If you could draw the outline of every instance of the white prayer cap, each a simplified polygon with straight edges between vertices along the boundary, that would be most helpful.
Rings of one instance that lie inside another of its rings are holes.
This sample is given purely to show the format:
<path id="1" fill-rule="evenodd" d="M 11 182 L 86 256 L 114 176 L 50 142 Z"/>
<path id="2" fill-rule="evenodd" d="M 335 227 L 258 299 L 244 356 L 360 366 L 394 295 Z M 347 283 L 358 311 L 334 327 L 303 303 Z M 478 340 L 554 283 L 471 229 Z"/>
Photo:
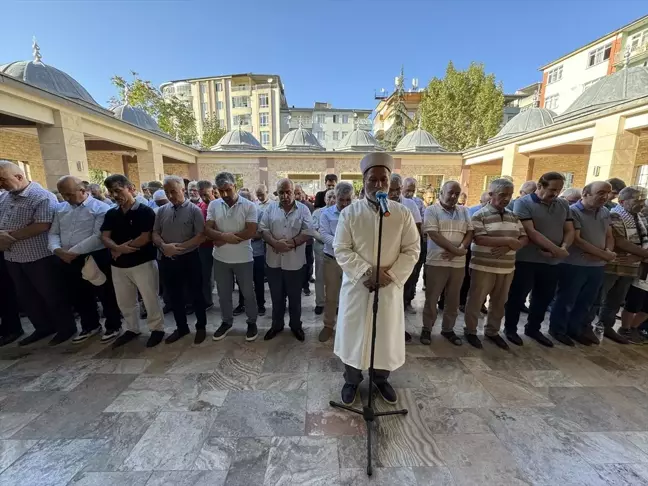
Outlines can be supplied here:
<path id="1" fill-rule="evenodd" d="M 360 162 L 361 173 L 362 172 L 363 176 L 370 168 L 379 166 L 386 167 L 391 173 L 394 168 L 394 160 L 392 156 L 386 153 L 382 152 L 373 152 L 375 153 L 370 153 L 364 156 Z"/>
<path id="2" fill-rule="evenodd" d="M 160 201 L 166 199 L 168 199 L 164 190 L 161 189 L 156 191 L 155 192 L 153 195 L 153 200 L 156 201 Z"/>

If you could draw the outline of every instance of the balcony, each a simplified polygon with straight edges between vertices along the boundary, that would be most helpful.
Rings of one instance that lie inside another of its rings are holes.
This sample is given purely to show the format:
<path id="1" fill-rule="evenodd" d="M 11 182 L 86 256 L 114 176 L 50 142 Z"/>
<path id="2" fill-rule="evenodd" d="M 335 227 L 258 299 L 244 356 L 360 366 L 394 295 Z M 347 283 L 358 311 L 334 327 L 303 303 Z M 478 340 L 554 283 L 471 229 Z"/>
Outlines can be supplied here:
<path id="1" fill-rule="evenodd" d="M 250 90 L 250 86 L 248 85 L 235 85 L 231 87 L 231 91 L 233 92 L 248 91 Z"/>
<path id="2" fill-rule="evenodd" d="M 648 40 L 634 47 L 630 52 L 629 62 L 633 62 L 637 58 L 643 57 L 648 54 Z M 615 54 L 614 64 L 617 65 L 623 64 L 625 59 L 625 50 L 621 50 Z"/>
<path id="3" fill-rule="evenodd" d="M 358 120 L 358 128 L 362 130 L 371 131 L 373 127 L 372 121 L 368 119 L 362 119 Z"/>
<path id="4" fill-rule="evenodd" d="M 312 129 L 313 125 L 313 121 L 311 117 L 305 118 L 307 117 L 302 117 L 301 120 L 301 124 L 302 128 L 311 129 Z M 298 117 L 293 117 L 290 121 L 289 126 L 290 130 L 299 128 L 300 121 Z"/>

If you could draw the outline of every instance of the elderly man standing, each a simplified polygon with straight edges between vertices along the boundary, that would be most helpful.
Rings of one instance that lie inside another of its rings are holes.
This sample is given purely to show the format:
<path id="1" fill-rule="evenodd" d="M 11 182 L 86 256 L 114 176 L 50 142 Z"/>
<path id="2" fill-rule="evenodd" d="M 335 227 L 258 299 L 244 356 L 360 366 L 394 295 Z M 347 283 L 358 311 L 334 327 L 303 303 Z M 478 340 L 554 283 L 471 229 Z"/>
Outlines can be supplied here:
<path id="1" fill-rule="evenodd" d="M 334 189 L 338 181 L 338 176 L 335 174 L 326 174 L 325 179 L 325 189 L 316 193 L 315 197 L 314 206 L 315 209 L 326 207 L 326 203 L 325 199 L 327 191 Z"/>
<path id="2" fill-rule="evenodd" d="M 271 202 L 268 197 L 268 192 L 266 186 L 262 184 L 258 186 L 255 192 L 257 197 L 256 206 L 257 204 L 258 221 L 259 225 L 255 236 L 252 240 L 252 244 L 254 263 L 253 272 L 254 288 L 259 316 L 265 316 L 266 312 L 265 303 L 265 269 L 266 265 L 265 256 L 265 243 L 260 228 L 260 223 L 264 212 L 269 206 Z"/>
<path id="3" fill-rule="evenodd" d="M 314 313 L 319 316 L 323 313 L 325 305 L 324 261 L 324 247 L 325 243 L 323 237 L 319 231 L 320 227 L 320 217 L 322 212 L 329 207 L 335 205 L 336 196 L 334 190 L 329 190 L 326 194 L 326 207 L 315 209 L 312 215 L 313 225 L 313 233 L 314 241 L 313 246 L 315 266 L 315 306 Z"/>
<path id="4" fill-rule="evenodd" d="M 514 212 L 520 218 L 529 239 L 529 244 L 517 252 L 514 278 L 509 293 L 505 314 L 505 332 L 507 340 L 521 347 L 524 343 L 517 332 L 520 313 L 527 296 L 531 291 L 531 305 L 525 330 L 525 334 L 544 346 L 553 347 L 553 342 L 543 334 L 540 329 L 547 309 L 555 294 L 559 273 L 558 264 L 569 255 L 568 249 L 572 244 L 574 236 L 573 218 L 567 201 L 558 197 L 564 185 L 564 175 L 556 172 L 547 172 L 539 178 L 537 192 L 520 198 L 515 201 Z"/>
<path id="5" fill-rule="evenodd" d="M 101 301 L 105 318 L 105 332 L 101 339 L 102 344 L 118 337 L 121 326 L 121 315 L 116 299 L 111 273 L 111 256 L 101 240 L 101 227 L 110 206 L 93 198 L 79 178 L 72 176 L 64 176 L 57 182 L 57 187 L 65 201 L 57 206 L 52 226 L 49 232 L 49 248 L 60 260 L 61 275 L 70 299 L 81 318 L 81 332 L 72 341 L 81 342 L 102 331 L 96 304 L 97 296 Z M 83 279 L 82 270 L 89 256 L 93 259 L 97 266 L 106 277 L 104 284 L 97 286 Z"/>
<path id="6" fill-rule="evenodd" d="M 169 203 L 159 208 L 155 221 L 152 238 L 154 244 L 163 252 L 159 262 L 165 287 L 168 291 L 176 325 L 176 330 L 166 338 L 165 343 L 171 344 L 188 334 L 189 330 L 185 309 L 185 295 L 190 296 L 197 321 L 194 343 L 199 344 L 206 339 L 206 307 L 203 294 L 201 265 L 198 247 L 205 239 L 203 235 L 205 224 L 200 208 L 184 197 L 184 180 L 177 176 L 166 176 L 163 184 Z M 192 278 L 186 278 L 187 272 Z M 187 294 L 185 286 L 189 286 Z"/>
<path id="7" fill-rule="evenodd" d="M 377 269 L 379 214 L 379 206 L 376 196 L 377 191 L 387 191 L 390 184 L 390 175 L 394 167 L 394 160 L 389 154 L 377 152 L 366 155 L 360 162 L 366 198 L 350 205 L 340 213 L 333 245 L 335 258 L 344 273 L 340 297 L 339 312 L 334 351 L 345 365 L 344 377 L 345 381 L 341 394 L 342 402 L 349 405 L 355 401 L 359 384 L 363 381 L 362 370 L 369 370 L 373 325 L 372 301 L 377 277 L 380 293 L 376 325 L 374 384 L 384 400 L 391 404 L 397 403 L 397 393 L 387 381 L 390 373 L 405 363 L 405 344 L 404 339 L 405 323 L 402 290 L 418 259 L 419 253 L 420 237 L 411 213 L 405 206 L 391 201 L 386 201 L 391 215 L 383 219 L 383 235 L 381 249 L 381 267 Z"/>
<path id="8" fill-rule="evenodd" d="M 313 238 L 307 241 L 305 249 L 306 259 L 305 269 L 303 275 L 303 289 L 304 295 L 308 296 L 311 295 L 310 287 L 310 283 L 312 279 L 314 263 L 313 244 Z M 295 200 L 306 206 L 311 214 L 311 216 L 315 208 L 308 200 L 307 196 L 301 185 L 296 184 L 294 189 L 295 195 Z"/>
<path id="9" fill-rule="evenodd" d="M 525 181 L 520 188 L 519 193 L 519 197 L 515 199 L 510 202 L 507 208 L 512 211 L 514 210 L 514 204 L 516 200 L 525 196 L 535 193 L 537 189 L 537 183 L 534 181 Z"/>
<path id="10" fill-rule="evenodd" d="M 234 320 L 232 298 L 235 277 L 246 302 L 255 302 L 253 282 L 253 256 L 251 240 L 257 232 L 258 221 L 256 204 L 238 195 L 234 175 L 228 172 L 221 172 L 216 175 L 215 182 L 221 197 L 209 203 L 205 234 L 214 241 L 213 257 L 214 261 L 214 270 L 222 317 L 222 323 L 213 336 L 213 340 L 217 341 L 225 338 L 232 328 Z M 247 321 L 246 341 L 254 341 L 259 336 L 256 323 L 258 312 L 256 306 L 248 305 L 245 309 Z"/>
<path id="11" fill-rule="evenodd" d="M 465 320 L 466 326 L 464 332 L 467 341 L 473 346 L 479 349 L 483 346 L 476 333 L 481 308 L 486 298 L 490 296 L 489 310 L 485 332 L 485 337 L 504 350 L 510 349 L 508 345 L 499 333 L 510 286 L 513 278 L 516 251 L 526 245 L 528 241 L 523 226 L 515 214 L 506 208 L 512 198 L 514 187 L 511 181 L 502 178 L 491 181 L 488 194 L 488 202 L 472 216 L 474 239 L 471 246 L 470 268 L 472 272 L 470 289 L 465 310 Z"/>
<path id="12" fill-rule="evenodd" d="M 612 189 L 608 197 L 608 201 L 605 206 L 610 210 L 618 204 L 612 201 L 618 198 L 620 191 L 626 187 L 626 183 L 622 179 L 618 178 L 611 178 L 606 181 L 611 185 Z"/>
<path id="13" fill-rule="evenodd" d="M 354 196 L 354 189 L 352 184 L 345 182 L 339 182 L 335 189 L 335 204 L 323 210 L 319 222 L 319 232 L 324 243 L 323 254 L 323 273 L 325 292 L 325 301 L 323 322 L 324 326 L 319 335 L 319 342 L 326 342 L 333 334 L 335 327 L 336 317 L 339 305 L 340 291 L 343 279 L 343 272 L 335 256 L 333 246 L 338 223 L 342 211 L 351 204 Z"/>
<path id="14" fill-rule="evenodd" d="M 20 345 L 28 345 L 57 332 L 50 342 L 52 346 L 69 340 L 76 332 L 76 323 L 63 289 L 58 280 L 57 259 L 48 249 L 47 233 L 50 228 L 58 202 L 55 196 L 35 182 L 30 182 L 18 166 L 8 161 L 0 161 L 0 189 L 7 191 L 0 195 L 0 251 L 4 251 L 4 256 L 7 270 L 13 281 L 21 306 L 26 312 L 35 329 L 33 333 L 19 342 Z M 18 326 L 5 339 L 5 343 L 18 339 L 23 333 L 22 327 Z"/>
<path id="15" fill-rule="evenodd" d="M 198 185 L 198 181 L 191 181 L 187 186 L 187 191 L 188 197 L 191 203 L 198 205 L 201 201 Z"/>
<path id="16" fill-rule="evenodd" d="M 207 240 L 200 244 L 198 251 L 201 263 L 202 283 L 202 290 L 206 308 L 207 311 L 213 307 L 213 289 L 214 285 L 213 270 L 213 241 Z M 216 199 L 212 182 L 207 180 L 202 180 L 197 183 L 200 200 L 198 206 L 202 213 L 205 221 L 207 220 L 207 212 L 209 204 Z"/>
<path id="17" fill-rule="evenodd" d="M 302 327 L 301 316 L 301 288 L 295 283 L 303 281 L 304 267 L 306 263 L 305 244 L 312 239 L 309 233 L 312 227 L 311 213 L 307 207 L 295 199 L 295 187 L 290 179 L 280 179 L 277 184 L 278 202 L 272 202 L 264 212 L 261 222 L 261 230 L 264 239 L 269 246 L 266 258 L 268 280 L 272 301 L 272 326 L 263 339 L 270 340 L 284 329 L 285 296 L 288 295 L 290 321 L 289 326 L 292 332 L 299 341 L 304 341 L 305 337 Z"/>
<path id="18" fill-rule="evenodd" d="M 575 345 L 572 339 L 584 345 L 599 344 L 598 340 L 591 327 L 592 317 L 591 311 L 599 296 L 603 282 L 605 264 L 615 259 L 614 246 L 614 238 L 610 224 L 611 220 L 609 212 L 605 207 L 611 187 L 608 182 L 594 182 L 585 186 L 582 191 L 582 200 L 570 206 L 575 231 L 573 244 L 569 249 L 569 256 L 559 266 L 559 278 L 555 303 L 552 306 L 550 321 L 550 334 L 559 341 L 571 346 Z"/>
<path id="19" fill-rule="evenodd" d="M 462 188 L 457 181 L 446 181 L 441 189 L 438 201 L 426 209 L 423 230 L 429 238 L 425 270 L 427 274 L 426 297 L 423 315 L 423 328 L 420 339 L 422 344 L 431 344 L 431 331 L 437 316 L 437 301 L 445 288 L 445 301 L 441 335 L 457 346 L 462 344 L 461 338 L 455 334 L 454 328 L 458 312 L 461 286 L 464 278 L 467 249 L 472 239 L 473 229 L 467 207 L 457 205 Z"/>

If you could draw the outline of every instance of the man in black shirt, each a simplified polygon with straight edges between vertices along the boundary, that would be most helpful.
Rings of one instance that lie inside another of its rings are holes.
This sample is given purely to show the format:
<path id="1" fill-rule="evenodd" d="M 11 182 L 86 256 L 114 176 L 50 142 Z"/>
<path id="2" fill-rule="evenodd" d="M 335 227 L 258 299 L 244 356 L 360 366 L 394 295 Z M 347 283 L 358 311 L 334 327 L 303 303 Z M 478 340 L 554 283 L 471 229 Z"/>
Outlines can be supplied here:
<path id="1" fill-rule="evenodd" d="M 327 174 L 325 177 L 325 181 L 326 189 L 323 190 L 316 193 L 314 204 L 314 209 L 322 208 L 326 206 L 325 196 L 327 191 L 334 189 L 338 181 L 338 178 L 336 174 Z"/>
<path id="2" fill-rule="evenodd" d="M 151 335 L 147 342 L 147 347 L 153 347 L 160 343 L 164 336 L 164 321 L 162 308 L 158 299 L 159 277 L 156 260 L 157 250 L 152 242 L 152 232 L 155 220 L 155 214 L 152 209 L 135 201 L 135 186 L 124 175 L 114 174 L 105 179 L 104 184 L 118 205 L 107 212 L 101 229 L 102 233 L 101 238 L 107 248 L 112 252 L 112 277 L 118 304 L 126 324 L 126 332 L 117 338 L 112 347 L 117 347 L 123 345 L 139 336 L 139 319 L 137 311 L 137 290 L 141 295 L 148 313 L 148 323 L 151 330 Z"/>

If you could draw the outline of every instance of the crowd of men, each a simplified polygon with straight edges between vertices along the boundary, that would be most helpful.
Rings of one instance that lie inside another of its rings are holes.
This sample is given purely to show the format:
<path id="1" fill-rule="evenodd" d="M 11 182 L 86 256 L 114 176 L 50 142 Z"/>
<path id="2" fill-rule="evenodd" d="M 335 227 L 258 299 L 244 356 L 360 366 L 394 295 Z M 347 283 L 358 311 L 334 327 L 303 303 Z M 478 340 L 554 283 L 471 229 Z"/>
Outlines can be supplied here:
<path id="1" fill-rule="evenodd" d="M 22 346 L 50 337 L 50 345 L 82 341 L 102 332 L 100 340 L 118 348 L 141 335 L 140 319 L 146 319 L 150 332 L 146 345 L 171 344 L 190 333 L 188 315 L 195 315 L 195 344 L 206 340 L 207 311 L 212 308 L 215 285 L 222 319 L 212 339 L 222 341 L 233 328 L 235 316 L 245 314 L 248 342 L 258 338 L 257 318 L 266 314 L 265 287 L 267 282 L 271 299 L 271 326 L 263 338 L 268 341 L 284 330 L 286 312 L 290 331 L 300 342 L 305 340 L 301 317 L 303 292 L 306 296 L 315 271 L 315 315 L 324 315 L 319 340 L 325 342 L 333 337 L 338 322 L 335 351 L 347 365 L 345 403 L 355 396 L 367 355 L 358 349 L 368 334 L 361 324 L 352 325 L 350 319 L 370 310 L 358 296 L 385 287 L 385 314 L 416 315 L 412 302 L 422 272 L 425 294 L 420 342 L 429 346 L 438 312 L 442 308 L 441 335 L 454 345 L 484 346 L 476 333 L 481 314 L 486 314 L 484 336 L 498 347 L 508 349 L 508 342 L 523 346 L 517 327 L 521 312 L 529 312 L 524 333 L 546 347 L 555 343 L 540 330 L 549 308 L 549 336 L 566 346 L 598 344 L 600 338 L 591 327 L 597 316 L 606 337 L 622 344 L 646 342 L 643 324 L 648 314 L 648 224 L 644 216 L 646 192 L 615 179 L 590 183 L 581 189 L 564 190 L 564 175 L 552 171 L 522 185 L 515 200 L 513 183 L 506 177 L 492 181 L 476 206 L 466 208 L 460 183 L 445 181 L 436 202 L 427 206 L 416 194 L 416 180 L 393 173 L 389 155 L 371 155 L 361 161 L 364 187 L 357 198 L 353 186 L 329 173 L 311 205 L 302 187 L 285 178 L 278 181 L 273 199 L 263 184 L 253 192 L 236 186 L 233 174 L 221 171 L 214 180 L 188 181 L 174 175 L 142 185 L 140 194 L 125 175 L 109 175 L 102 187 L 69 175 L 57 183 L 58 196 L 29 180 L 16 164 L 0 160 L 0 346 L 19 340 Z M 391 403 L 396 395 L 386 382 L 390 370 L 400 366 L 405 354 L 394 350 L 392 340 L 412 340 L 402 324 L 383 331 L 378 342 L 387 364 L 375 373 L 382 396 Z M 394 264 L 372 269 L 376 227 L 375 194 L 379 189 L 388 192 L 391 213 L 389 238 L 383 239 L 383 250 Z M 172 312 L 176 328 L 165 340 L 164 313 Z M 463 339 L 454 332 L 458 312 L 466 314 Z M 30 319 L 35 331 L 24 338 L 20 312 Z M 615 332 L 615 319 L 622 306 L 622 326 Z M 358 243 L 356 233 L 365 230 L 369 236 Z M 239 301 L 235 308 L 232 295 L 238 285 Z"/>

